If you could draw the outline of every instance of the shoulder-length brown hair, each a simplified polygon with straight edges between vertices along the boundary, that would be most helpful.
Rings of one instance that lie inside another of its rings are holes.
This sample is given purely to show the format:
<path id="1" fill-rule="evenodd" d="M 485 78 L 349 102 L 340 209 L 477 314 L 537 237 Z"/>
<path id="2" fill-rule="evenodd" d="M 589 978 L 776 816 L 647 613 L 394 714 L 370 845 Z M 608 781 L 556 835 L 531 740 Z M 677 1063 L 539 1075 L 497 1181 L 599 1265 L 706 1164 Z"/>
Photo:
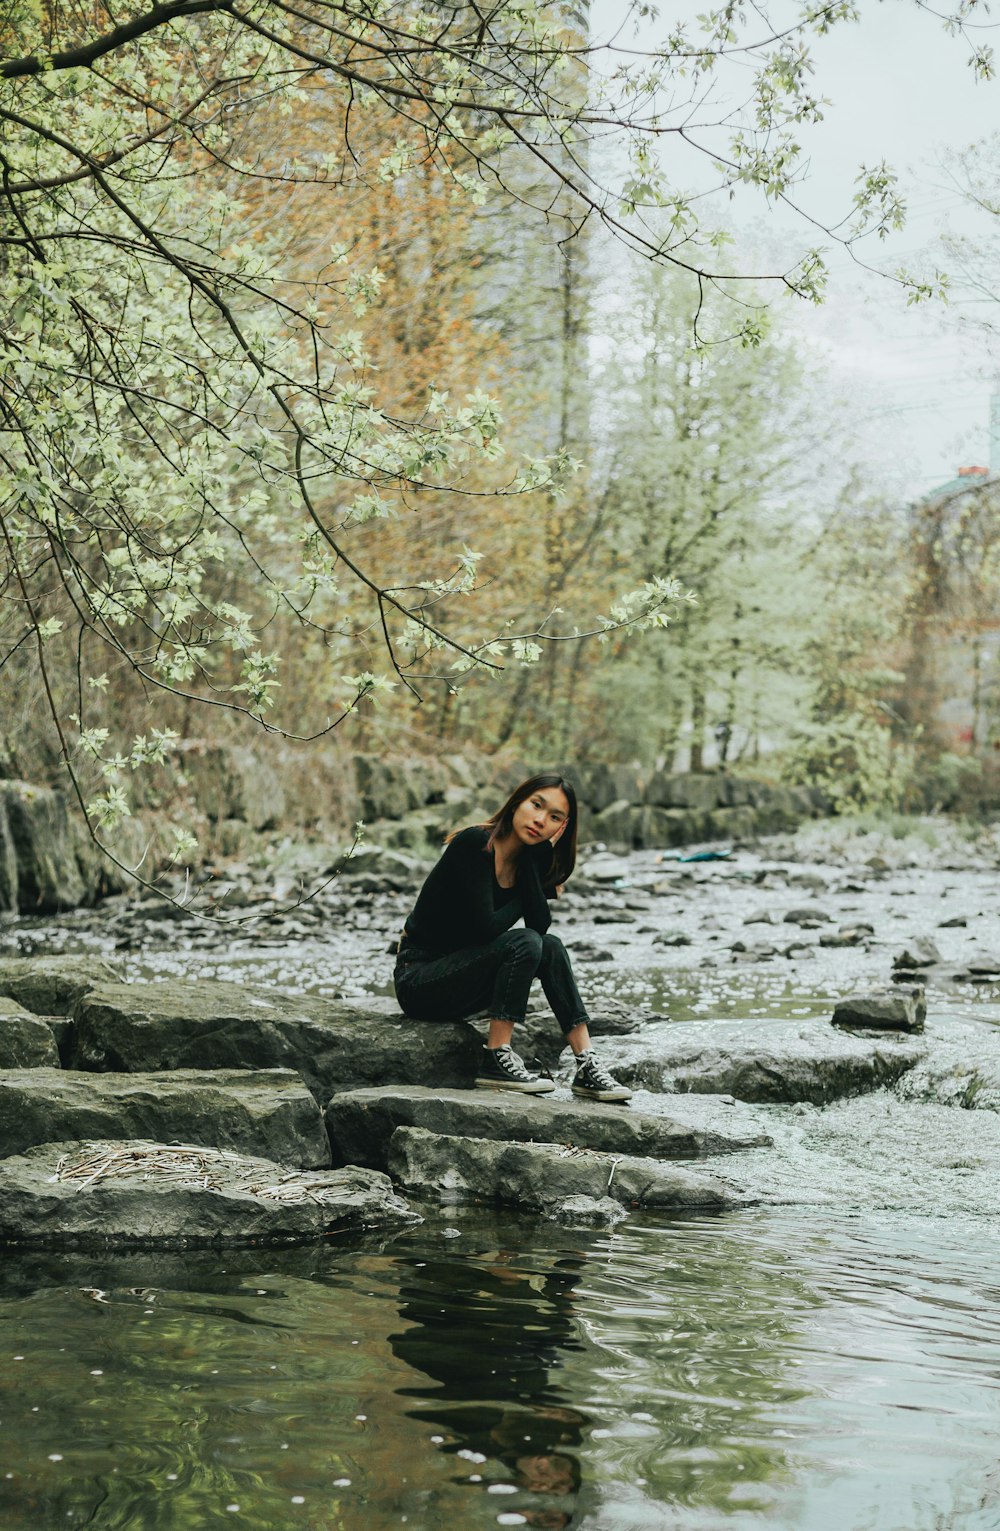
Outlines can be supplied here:
<path id="1" fill-rule="evenodd" d="M 538 848 L 540 857 L 539 872 L 543 887 L 549 889 L 566 882 L 575 868 L 578 831 L 578 808 L 576 791 L 572 783 L 559 772 L 544 772 L 529 778 L 516 787 L 502 807 L 480 826 L 489 832 L 486 849 L 491 850 L 496 840 L 504 837 L 511 832 L 514 813 L 520 804 L 540 790 L 558 788 L 565 794 L 569 809 L 565 828 L 556 844 Z M 456 830 L 446 838 L 449 840 L 460 831 Z M 548 849 L 549 859 L 545 860 L 543 851 Z"/>

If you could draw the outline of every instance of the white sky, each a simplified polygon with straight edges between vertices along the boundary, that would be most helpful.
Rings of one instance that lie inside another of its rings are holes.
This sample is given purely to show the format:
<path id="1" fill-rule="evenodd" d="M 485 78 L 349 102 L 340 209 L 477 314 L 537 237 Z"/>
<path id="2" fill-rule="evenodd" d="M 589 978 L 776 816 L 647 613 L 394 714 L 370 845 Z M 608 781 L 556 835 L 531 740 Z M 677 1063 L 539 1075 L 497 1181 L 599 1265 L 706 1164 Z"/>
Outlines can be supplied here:
<path id="1" fill-rule="evenodd" d="M 978 84 L 970 66 L 968 41 L 947 35 L 941 22 L 908 0 L 862 0 L 863 19 L 857 25 L 841 24 L 812 43 L 817 93 L 831 101 L 822 124 L 801 131 L 810 166 L 796 197 L 808 211 L 829 224 L 849 211 L 858 167 L 886 160 L 899 174 L 909 213 L 906 230 L 884 242 L 864 245 L 864 257 L 883 269 L 946 263 L 934 244 L 945 230 L 984 235 L 992 221 L 968 211 L 941 165 L 949 154 L 1000 131 L 1000 80 Z M 856 449 L 879 479 L 912 496 L 952 477 L 959 463 L 989 463 L 989 394 L 1000 382 L 1000 356 L 991 364 L 984 344 L 974 334 L 958 332 L 965 305 L 906 307 L 893 285 L 831 252 L 832 280 L 824 308 L 782 302 L 808 349 L 822 356 L 832 396 L 846 398 L 857 425 Z M 718 212 L 757 249 L 781 259 L 826 239 L 783 208 L 771 208 L 760 194 L 744 192 Z M 591 0 L 593 39 L 605 37 L 621 23 L 623 0 Z M 651 43 L 665 35 L 672 17 L 692 15 L 704 6 L 663 5 L 660 20 L 644 22 L 641 40 Z M 1000 21 L 977 28 L 972 35 L 1000 49 Z M 771 14 L 790 17 L 796 9 L 786 0 L 778 0 Z M 746 85 L 747 70 L 731 71 L 732 89 Z M 995 241 L 1000 249 L 1000 220 L 993 219 Z"/>

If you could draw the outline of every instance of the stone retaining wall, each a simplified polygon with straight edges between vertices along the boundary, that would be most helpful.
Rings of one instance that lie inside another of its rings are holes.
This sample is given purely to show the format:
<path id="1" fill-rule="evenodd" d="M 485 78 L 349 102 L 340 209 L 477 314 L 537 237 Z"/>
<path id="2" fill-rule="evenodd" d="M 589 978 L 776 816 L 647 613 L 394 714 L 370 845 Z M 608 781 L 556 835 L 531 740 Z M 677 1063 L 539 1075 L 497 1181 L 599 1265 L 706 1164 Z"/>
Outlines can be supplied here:
<path id="1" fill-rule="evenodd" d="M 329 833 L 330 826 L 365 821 L 369 842 L 426 857 L 436 853 L 447 830 L 486 818 L 532 768 L 524 763 L 500 767 L 484 757 L 474 762 L 457 755 L 400 761 L 361 753 L 317 774 L 308 807 L 295 771 L 282 772 L 265 752 L 191 742 L 184 744 L 173 766 L 173 785 L 186 802 L 171 809 L 174 818 L 192 823 L 206 858 L 267 853 L 276 833 Z M 718 840 L 743 840 L 796 827 L 801 820 L 831 811 L 822 793 L 714 773 L 642 775 L 636 767 L 599 762 L 565 770 L 577 785 L 581 807 L 581 839 L 619 849 L 671 848 Z M 65 793 L 42 786 L 0 778 L 0 913 L 51 914 L 94 902 L 105 893 L 126 889 L 129 878 L 95 850 Z M 153 872 L 141 808 L 125 826 L 135 843 L 121 858 L 134 865 L 146 855 L 145 871 Z"/>

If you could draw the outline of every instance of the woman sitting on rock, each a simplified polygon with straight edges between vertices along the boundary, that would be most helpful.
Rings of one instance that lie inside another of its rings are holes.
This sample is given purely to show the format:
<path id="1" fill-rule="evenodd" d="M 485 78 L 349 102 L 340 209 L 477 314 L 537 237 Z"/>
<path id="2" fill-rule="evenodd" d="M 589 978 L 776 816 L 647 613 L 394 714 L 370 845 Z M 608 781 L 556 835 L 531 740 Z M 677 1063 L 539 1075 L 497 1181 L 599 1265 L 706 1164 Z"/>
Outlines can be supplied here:
<path id="1" fill-rule="evenodd" d="M 626 1102 L 632 1095 L 601 1066 L 591 1046 L 586 1010 L 577 988 L 568 955 L 560 939 L 547 933 L 551 922 L 548 900 L 559 894 L 576 865 L 577 803 L 573 785 L 556 772 L 532 777 L 516 788 L 502 808 L 485 823 L 453 832 L 405 923 L 394 972 L 395 991 L 404 1014 L 420 1020 L 455 1020 L 484 1010 L 489 1018 L 489 1030 L 476 1087 L 536 1094 L 551 1092 L 554 1083 L 529 1071 L 511 1045 L 515 1026 L 524 1020 L 531 982 L 537 978 L 577 1062 L 572 1093 L 600 1101 Z M 511 928 L 523 917 L 523 928 Z"/>

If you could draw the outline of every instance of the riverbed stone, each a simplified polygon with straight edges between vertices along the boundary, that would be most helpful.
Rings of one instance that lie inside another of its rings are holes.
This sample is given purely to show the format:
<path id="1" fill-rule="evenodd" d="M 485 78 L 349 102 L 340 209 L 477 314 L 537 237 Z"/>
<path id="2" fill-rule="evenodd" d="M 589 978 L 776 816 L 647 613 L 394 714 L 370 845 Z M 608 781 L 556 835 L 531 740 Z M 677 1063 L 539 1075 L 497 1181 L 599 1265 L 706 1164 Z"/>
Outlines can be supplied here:
<path id="1" fill-rule="evenodd" d="M 792 908 L 783 915 L 783 922 L 795 924 L 805 929 L 813 929 L 831 921 L 831 916 L 818 906 L 811 905 Z"/>
<path id="2" fill-rule="evenodd" d="M 917 984 L 908 988 L 896 987 L 891 990 L 872 990 L 847 996 L 837 1002 L 832 1018 L 832 1024 L 836 1026 L 917 1032 L 923 1030 L 926 1017 L 926 1001 L 923 988 Z"/>
<path id="3" fill-rule="evenodd" d="M 397 1184 L 420 1195 L 476 1200 L 540 1211 L 557 1206 L 573 1195 L 599 1200 L 607 1196 L 625 1206 L 665 1210 L 718 1210 L 747 1204 L 747 1200 L 718 1177 L 705 1172 L 693 1173 L 655 1159 L 612 1154 L 555 1143 L 513 1143 L 472 1137 L 444 1136 L 413 1127 L 400 1126 L 394 1133 L 389 1146 L 389 1173 Z"/>
<path id="4" fill-rule="evenodd" d="M 420 1221 L 382 1173 L 358 1168 L 291 1172 L 276 1162 L 194 1144 L 165 1144 L 150 1140 L 108 1140 L 50 1142 L 0 1163 L 0 1243 L 52 1248 L 66 1245 L 163 1247 L 303 1241 L 337 1233 Z"/>
<path id="5" fill-rule="evenodd" d="M 733 1135 L 681 1125 L 665 1117 L 623 1110 L 620 1106 L 479 1091 L 454 1091 L 388 1086 L 340 1093 L 327 1106 L 326 1120 L 335 1162 L 386 1168 L 390 1140 L 398 1126 L 418 1127 L 441 1136 L 463 1136 L 508 1141 L 543 1140 L 603 1151 L 665 1160 L 697 1158 L 767 1145 L 770 1140 L 760 1132 Z"/>
<path id="6" fill-rule="evenodd" d="M 872 926 L 866 924 L 849 926 L 842 926 L 835 932 L 827 932 L 821 935 L 819 939 L 820 946 L 826 948 L 843 948 L 861 945 L 865 939 L 873 934 Z"/>
<path id="7" fill-rule="evenodd" d="M 322 1105 L 337 1091 L 390 1082 L 458 1087 L 472 1084 L 481 1058 L 481 1040 L 474 1028 L 463 1022 L 421 1022 L 402 1017 L 394 1001 L 349 1004 L 316 996 L 285 996 L 264 988 L 208 981 L 137 984 L 104 984 L 88 992 L 76 1005 L 72 1066 L 77 1069 L 134 1072 L 196 1068 L 295 1068 Z"/>
<path id="8" fill-rule="evenodd" d="M 965 959 L 962 968 L 951 974 L 953 981 L 994 982 L 1000 977 L 1000 955 L 995 953 L 977 952 Z"/>
<path id="9" fill-rule="evenodd" d="M 0 996 L 14 1000 L 25 1009 L 37 1015 L 69 1015 L 80 997 L 90 989 L 101 984 L 115 981 L 120 976 L 113 965 L 99 958 L 75 955 L 0 959 Z"/>
<path id="10" fill-rule="evenodd" d="M 867 1037 L 844 1033 L 814 1019 L 777 1027 L 774 1022 L 711 1021 L 659 1024 L 645 1028 L 640 1038 L 605 1043 L 605 1059 L 621 1082 L 658 1092 L 723 1093 L 745 1102 L 809 1102 L 817 1104 L 872 1091 L 895 1081 L 924 1055 L 923 1044 L 903 1036 Z"/>
<path id="11" fill-rule="evenodd" d="M 910 940 L 892 956 L 892 966 L 894 970 L 918 970 L 941 962 L 941 954 L 935 942 L 930 937 L 918 937 Z"/>
<path id="12" fill-rule="evenodd" d="M 583 1195 L 572 1195 L 546 1208 L 546 1214 L 550 1219 L 573 1226 L 585 1225 L 589 1226 L 614 1227 L 627 1219 L 628 1214 L 621 1204 L 609 1197 L 596 1198 Z"/>
<path id="13" fill-rule="evenodd" d="M 14 1068 L 59 1067 L 59 1056 L 53 1031 L 49 1025 L 26 1011 L 10 999 L 0 998 L 0 1069 Z"/>
<path id="14" fill-rule="evenodd" d="M 287 1166 L 311 1168 L 330 1165 L 329 1143 L 319 1107 L 298 1076 L 290 1070 L 181 1070 L 150 1074 L 95 1074 L 40 1067 L 0 1071 L 0 1156 L 16 1155 L 37 1144 L 69 1139 L 150 1137 L 159 1141 L 180 1141 L 239 1152 L 257 1153 Z"/>

